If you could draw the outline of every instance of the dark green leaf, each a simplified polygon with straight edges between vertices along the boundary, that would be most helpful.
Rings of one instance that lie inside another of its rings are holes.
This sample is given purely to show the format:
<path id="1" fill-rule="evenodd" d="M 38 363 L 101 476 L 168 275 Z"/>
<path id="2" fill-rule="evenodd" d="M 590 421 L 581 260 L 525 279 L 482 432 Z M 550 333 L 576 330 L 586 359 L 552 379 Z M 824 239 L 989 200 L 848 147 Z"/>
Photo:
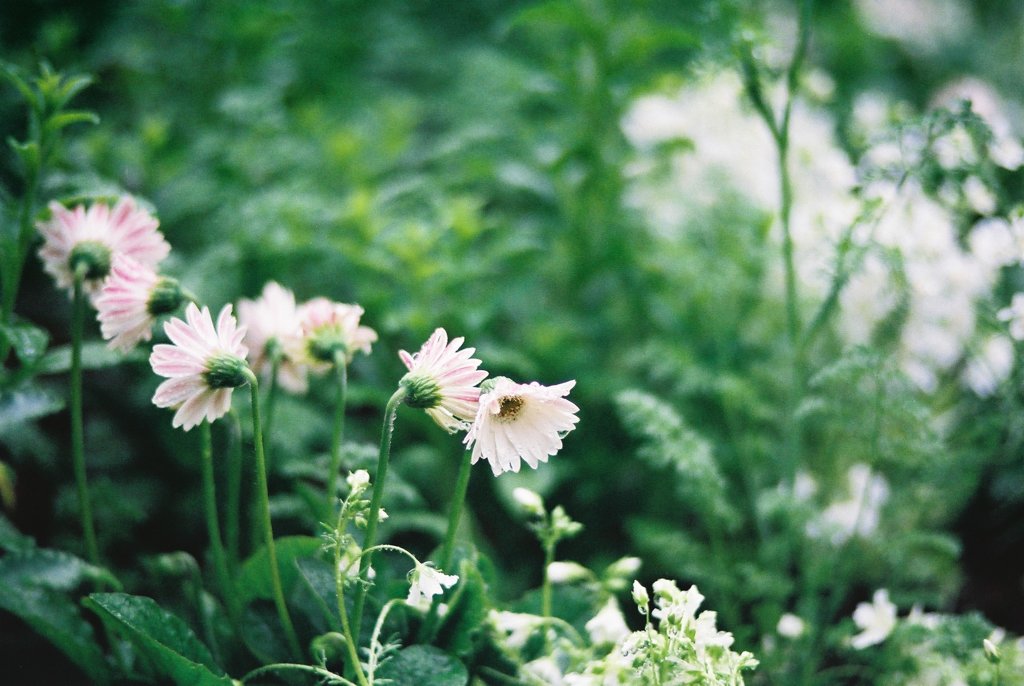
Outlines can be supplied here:
<path id="1" fill-rule="evenodd" d="M 26 81 L 15 71 L 13 67 L 7 64 L 2 64 L 0 67 L 0 74 L 12 83 L 32 109 L 38 109 L 38 101 L 35 93 Z"/>
<path id="2" fill-rule="evenodd" d="M 0 339 L 6 340 L 13 348 L 18 357 L 23 363 L 28 364 L 36 361 L 46 352 L 46 348 L 49 338 L 48 333 L 44 330 L 29 324 L 6 325 L 0 324 Z"/>
<path id="3" fill-rule="evenodd" d="M 143 654 L 148 658 L 162 676 L 181 686 L 231 686 L 232 682 L 215 663 L 209 650 L 180 618 L 166 611 L 150 598 L 119 593 L 94 593 L 82 602 L 97 614 L 110 626 L 122 634 Z"/>
<path id="4" fill-rule="evenodd" d="M 11 584 L 5 580 L 0 582 L 0 607 L 18 616 L 58 648 L 88 676 L 92 683 L 105 684 L 110 682 L 110 672 L 104 657 L 95 640 L 92 627 L 83 619 L 75 602 L 64 593 L 41 587 Z"/>
<path id="5" fill-rule="evenodd" d="M 390 679 L 393 686 L 464 686 L 468 680 L 468 673 L 462 662 L 435 646 L 414 645 L 400 651 L 377 671 L 377 679 Z"/>
<path id="6" fill-rule="evenodd" d="M 245 610 L 240 629 L 242 640 L 252 653 L 263 662 L 268 663 L 289 661 L 291 657 L 290 649 L 284 638 L 285 634 L 273 604 L 261 601 L 250 605 Z"/>
<path id="7" fill-rule="evenodd" d="M 265 548 L 261 548 L 247 560 L 243 564 L 237 580 L 237 585 L 240 601 L 243 605 L 255 599 L 273 599 L 273 589 L 268 558 Z M 296 564 L 296 558 L 314 557 L 321 548 L 321 540 L 311 537 L 296 536 L 276 539 L 275 546 L 282 586 L 287 594 L 297 581 L 299 574 Z"/>
<path id="8" fill-rule="evenodd" d="M 37 586 L 49 588 L 53 590 L 71 591 L 87 581 L 94 580 L 106 575 L 105 571 L 93 566 L 78 558 L 58 550 L 31 548 L 16 552 L 12 552 L 0 559 L 0 583 L 15 586 Z"/>
<path id="9" fill-rule="evenodd" d="M 32 538 L 21 533 L 14 526 L 1 512 L 0 515 L 0 549 L 10 552 L 21 552 L 29 550 L 35 547 L 35 543 Z"/>
<path id="10" fill-rule="evenodd" d="M 472 652 L 474 639 L 485 619 L 489 608 L 486 585 L 479 571 L 471 559 L 463 559 L 460 567 L 458 583 L 449 604 L 449 609 L 437 635 L 437 644 L 456 655 L 467 656 Z"/>

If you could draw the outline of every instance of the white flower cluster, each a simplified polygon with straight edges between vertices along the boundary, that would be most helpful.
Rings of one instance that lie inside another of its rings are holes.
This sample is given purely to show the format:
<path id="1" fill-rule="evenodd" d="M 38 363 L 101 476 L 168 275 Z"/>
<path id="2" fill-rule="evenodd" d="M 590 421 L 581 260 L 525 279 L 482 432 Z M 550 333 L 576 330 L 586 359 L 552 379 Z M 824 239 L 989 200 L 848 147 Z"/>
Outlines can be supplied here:
<path id="1" fill-rule="evenodd" d="M 882 508 L 888 500 L 890 489 L 887 481 L 880 475 L 874 474 L 868 464 L 858 463 L 851 466 L 847 474 L 847 497 L 829 504 L 816 518 L 809 521 L 806 527 L 806 534 L 812 538 L 826 538 L 835 545 L 840 545 L 852 537 L 869 537 L 877 531 L 880 521 Z M 806 492 L 807 499 L 818 489 L 813 477 L 802 472 L 798 482 Z"/>

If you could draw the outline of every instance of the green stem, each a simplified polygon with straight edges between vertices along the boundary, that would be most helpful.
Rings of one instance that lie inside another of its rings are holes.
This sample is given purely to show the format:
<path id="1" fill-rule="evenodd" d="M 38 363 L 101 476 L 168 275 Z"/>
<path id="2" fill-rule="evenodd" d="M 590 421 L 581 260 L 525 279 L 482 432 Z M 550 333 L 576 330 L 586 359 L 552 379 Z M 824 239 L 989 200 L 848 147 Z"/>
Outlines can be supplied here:
<path id="1" fill-rule="evenodd" d="M 271 368 L 266 401 L 266 408 L 264 426 L 264 433 L 267 446 L 266 457 L 269 470 L 271 468 L 273 456 L 272 451 L 273 444 L 272 437 L 272 431 L 276 414 L 276 409 L 278 393 L 278 376 L 281 358 L 280 353 L 276 352 L 271 356 Z"/>
<path id="2" fill-rule="evenodd" d="M 468 489 L 471 472 L 471 451 L 465 451 L 459 470 L 449 514 L 448 526 L 442 549 L 440 561 L 440 569 L 449 570 L 452 563 L 456 535 Z"/>
<path id="3" fill-rule="evenodd" d="M 225 532 L 230 565 L 232 569 L 237 565 L 240 558 L 240 533 L 241 505 L 241 493 L 243 474 L 242 432 L 240 419 L 237 413 L 232 409 L 229 413 L 231 424 L 231 439 L 228 454 L 228 462 L 227 469 L 228 475 Z"/>
<path id="4" fill-rule="evenodd" d="M 257 482 L 259 494 L 259 507 L 263 525 L 264 541 L 268 555 L 275 606 L 291 650 L 296 657 L 302 658 L 302 651 L 285 602 L 276 553 L 269 504 L 269 493 L 261 422 L 259 408 L 259 391 L 257 378 L 250 370 L 246 370 L 250 385 Z"/>
<path id="5" fill-rule="evenodd" d="M 221 537 L 218 523 L 216 490 L 212 454 L 212 430 L 209 421 L 203 421 L 200 426 L 202 472 L 206 521 L 215 571 L 231 623 L 237 627 L 240 613 L 227 561 L 227 557 Z"/>
<path id="6" fill-rule="evenodd" d="M 94 566 L 100 566 L 100 557 L 96 536 L 87 479 L 84 450 L 82 403 L 82 380 L 81 353 L 85 300 L 83 291 L 84 281 L 84 267 L 75 271 L 73 291 L 72 336 L 71 381 L 71 431 L 73 466 L 75 476 L 83 530 L 88 558 Z"/>
<path id="7" fill-rule="evenodd" d="M 450 572 L 453 561 L 455 540 L 468 488 L 471 472 L 471 451 L 466 451 L 461 462 L 450 508 L 448 526 L 442 548 L 439 564 L 440 569 Z M 440 600 L 439 596 L 432 603 L 428 614 L 424 621 L 420 633 L 420 642 L 429 642 L 433 637 Z"/>
<path id="8" fill-rule="evenodd" d="M 549 570 L 550 565 L 554 562 L 555 550 L 556 545 L 554 538 L 549 536 L 544 542 L 544 551 L 545 555 L 542 586 L 541 603 L 541 609 L 542 617 L 546 620 L 551 617 L 552 607 L 552 584 L 550 579 Z"/>
<path id="9" fill-rule="evenodd" d="M 354 604 L 353 615 L 356 642 L 358 642 L 365 599 L 368 587 L 368 572 L 372 559 L 372 554 L 368 554 L 375 544 L 380 509 L 390 454 L 393 430 L 398 407 L 404 400 L 407 390 L 400 386 L 391 397 L 386 406 L 379 451 L 377 468 L 374 478 L 372 496 L 363 546 L 365 553 L 361 556 L 359 577 L 362 583 L 358 589 Z"/>
<path id="10" fill-rule="evenodd" d="M 281 663 L 277 663 L 258 668 L 244 675 L 239 681 L 243 684 L 261 675 L 278 671 L 298 671 L 314 675 L 328 680 L 328 683 L 334 683 L 341 684 L 345 686 L 357 686 L 354 683 L 337 674 L 323 668 L 303 664 Z"/>
<path id="11" fill-rule="evenodd" d="M 367 686 L 367 680 L 358 657 L 356 640 L 352 633 L 344 598 L 345 579 L 348 568 L 342 570 L 342 542 L 345 537 L 343 529 L 345 525 L 346 517 L 345 507 L 340 507 L 335 530 L 334 562 L 335 584 L 337 607 L 349 656 L 349 663 L 346 673 L 354 673 L 359 683 L 363 686 Z M 353 560 L 349 566 L 355 562 Z"/>
<path id="12" fill-rule="evenodd" d="M 326 506 L 324 511 L 329 515 L 333 510 L 337 497 L 337 480 L 341 465 L 341 451 L 344 426 L 347 389 L 347 367 L 345 363 L 345 356 L 343 352 L 336 352 L 334 358 L 334 368 L 337 384 L 337 396 L 333 424 L 329 471 L 326 484 Z"/>
<path id="13" fill-rule="evenodd" d="M 0 323 L 9 323 L 14 309 L 26 258 L 30 247 L 33 235 L 33 220 L 40 177 L 44 160 L 42 146 L 40 146 L 40 157 L 39 166 L 30 166 L 26 172 L 26 188 L 22 203 L 18 239 L 13 260 L 4 266 L 9 273 L 3 281 L 2 318 Z M 0 343 L 0 368 L 5 361 L 10 350 L 9 342 L 4 338 Z"/>

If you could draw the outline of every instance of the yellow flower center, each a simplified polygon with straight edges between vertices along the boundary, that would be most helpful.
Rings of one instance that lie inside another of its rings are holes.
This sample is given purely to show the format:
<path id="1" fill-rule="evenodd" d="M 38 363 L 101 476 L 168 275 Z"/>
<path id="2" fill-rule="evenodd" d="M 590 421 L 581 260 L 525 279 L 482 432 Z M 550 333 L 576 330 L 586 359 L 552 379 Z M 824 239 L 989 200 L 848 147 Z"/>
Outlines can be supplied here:
<path id="1" fill-rule="evenodd" d="M 524 399 L 520 396 L 505 396 L 499 399 L 500 408 L 496 419 L 506 422 L 514 421 L 520 413 L 524 404 Z"/>

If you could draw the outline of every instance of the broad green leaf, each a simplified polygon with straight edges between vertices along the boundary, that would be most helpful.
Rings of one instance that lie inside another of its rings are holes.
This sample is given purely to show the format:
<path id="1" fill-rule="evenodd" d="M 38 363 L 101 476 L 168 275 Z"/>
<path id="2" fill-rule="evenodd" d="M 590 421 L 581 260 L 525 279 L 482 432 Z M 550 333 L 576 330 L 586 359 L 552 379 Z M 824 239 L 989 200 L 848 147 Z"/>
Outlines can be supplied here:
<path id="1" fill-rule="evenodd" d="M 14 584 L 0 579 L 0 608 L 15 614 L 59 649 L 87 675 L 92 683 L 105 684 L 110 682 L 110 670 L 94 636 L 92 627 L 82 617 L 74 600 L 64 593 L 43 587 Z"/>
<path id="2" fill-rule="evenodd" d="M 34 385 L 25 384 L 17 388 L 0 390 L 0 434 L 9 427 L 60 411 L 64 406 L 64 401 L 54 393 Z"/>
<path id="3" fill-rule="evenodd" d="M 243 605 L 255 599 L 273 599 L 273 589 L 268 556 L 265 548 L 261 548 L 244 562 L 237 578 L 237 591 Z M 299 558 L 315 557 L 321 547 L 321 540 L 312 537 L 294 536 L 275 540 L 275 546 L 281 582 L 286 595 L 298 580 L 299 572 L 295 562 Z"/>
<path id="4" fill-rule="evenodd" d="M 327 619 L 327 628 L 337 630 L 341 628 L 337 610 L 337 597 L 335 581 L 332 564 L 322 560 L 310 558 L 301 558 L 296 560 L 300 576 L 308 590 L 309 594 L 313 596 L 317 611 L 316 615 L 309 618 L 315 622 L 321 617 Z"/>
<path id="5" fill-rule="evenodd" d="M 195 635 L 183 620 L 163 609 L 151 598 L 120 593 L 93 593 L 82 602 L 129 640 L 135 647 L 151 661 L 161 676 L 181 686 L 230 686 L 234 683 L 215 663 L 209 650 Z"/>
<path id="6" fill-rule="evenodd" d="M 468 681 L 468 673 L 462 662 L 437 647 L 425 645 L 414 645 L 400 651 L 377 670 L 376 678 L 381 679 L 389 679 L 392 686 L 465 686 Z"/>
<path id="7" fill-rule="evenodd" d="M 292 658 L 289 647 L 286 642 L 285 635 L 273 603 L 266 601 L 260 601 L 248 605 L 245 609 L 240 628 L 242 640 L 252 653 L 264 663 L 287 662 Z"/>
<path id="8" fill-rule="evenodd" d="M 136 352 L 126 355 L 110 349 L 106 344 L 98 341 L 90 341 L 82 344 L 82 368 L 86 370 L 105 368 L 118 365 L 126 361 L 141 361 L 145 359 L 142 353 Z M 46 353 L 39 362 L 37 370 L 40 374 L 50 374 L 63 373 L 70 370 L 71 362 L 71 349 L 70 344 L 53 348 Z"/>
<path id="9" fill-rule="evenodd" d="M 94 581 L 102 578 L 108 581 L 114 581 L 105 570 L 89 564 L 79 558 L 57 550 L 37 548 L 30 548 L 19 551 L 12 551 L 0 559 L 0 583 L 15 586 L 37 586 L 63 591 L 72 591 L 88 581 Z"/>
<path id="10" fill-rule="evenodd" d="M 474 639 L 485 619 L 489 608 L 486 584 L 472 559 L 463 559 L 459 568 L 459 579 L 454 593 L 449 602 L 449 609 L 437 635 L 437 644 L 456 655 L 467 656 L 472 652 Z"/>
<path id="11" fill-rule="evenodd" d="M 49 337 L 46 331 L 30 324 L 23 323 L 12 325 L 6 325 L 0 324 L 0 339 L 6 340 L 13 348 L 19 359 L 25 364 L 29 364 L 39 359 L 45 352 Z"/>

